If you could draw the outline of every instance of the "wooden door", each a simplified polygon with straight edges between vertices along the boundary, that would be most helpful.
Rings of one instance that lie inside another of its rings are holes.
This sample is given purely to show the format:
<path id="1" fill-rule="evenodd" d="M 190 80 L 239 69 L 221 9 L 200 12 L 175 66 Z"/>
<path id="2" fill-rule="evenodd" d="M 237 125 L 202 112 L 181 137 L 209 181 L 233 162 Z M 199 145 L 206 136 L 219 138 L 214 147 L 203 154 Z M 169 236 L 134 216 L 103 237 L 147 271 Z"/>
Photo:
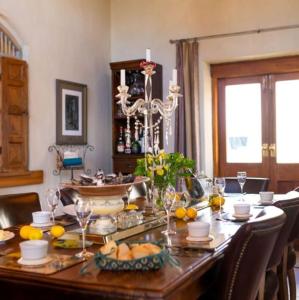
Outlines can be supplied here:
<path id="1" fill-rule="evenodd" d="M 13 58 L 1 57 L 1 91 L 2 113 L 2 133 L 2 161 L 1 172 L 23 172 L 28 170 L 28 89 L 27 62 Z"/>
<path id="2" fill-rule="evenodd" d="M 218 110 L 219 121 L 218 125 L 219 129 L 219 175 L 224 176 L 236 176 L 238 171 L 247 171 L 248 176 L 257 177 L 268 177 L 269 173 L 269 161 L 268 152 L 263 150 L 263 145 L 268 144 L 268 122 L 268 109 L 267 102 L 269 95 L 266 85 L 266 79 L 263 75 L 250 77 L 225 79 L 219 80 L 219 101 Z"/>
<path id="3" fill-rule="evenodd" d="M 266 74 L 255 76 L 237 76 L 233 78 L 224 78 L 217 80 L 217 118 L 217 137 L 216 144 L 218 146 L 219 160 L 215 174 L 222 176 L 236 176 L 237 171 L 246 171 L 249 177 L 267 177 L 271 179 L 269 189 L 279 193 L 285 193 L 299 186 L 299 140 L 298 136 L 299 102 L 299 72 L 285 72 L 281 74 Z"/>
<path id="4" fill-rule="evenodd" d="M 279 193 L 283 193 L 289 191 L 294 188 L 299 186 L 299 137 L 298 139 L 299 129 L 299 73 L 289 73 L 285 74 L 279 74 L 271 75 L 269 81 L 271 92 L 271 98 L 269 102 L 272 119 L 270 128 L 271 128 L 269 139 L 270 175 L 273 189 Z"/>

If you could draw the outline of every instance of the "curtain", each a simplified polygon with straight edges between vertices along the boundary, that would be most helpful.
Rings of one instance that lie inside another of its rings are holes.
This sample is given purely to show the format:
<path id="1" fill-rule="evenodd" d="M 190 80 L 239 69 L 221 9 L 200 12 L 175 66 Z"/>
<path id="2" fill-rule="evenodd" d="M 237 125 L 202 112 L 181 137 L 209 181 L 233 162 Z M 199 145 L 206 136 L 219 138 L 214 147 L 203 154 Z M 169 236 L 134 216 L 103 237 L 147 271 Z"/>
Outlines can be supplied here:
<path id="1" fill-rule="evenodd" d="M 176 45 L 176 64 L 178 72 L 178 84 L 181 88 L 180 93 L 184 96 L 179 98 L 179 103 L 176 112 L 175 137 L 175 150 L 181 152 L 186 156 L 195 160 L 196 162 L 196 169 L 200 171 L 200 131 L 199 108 L 199 73 L 198 50 L 198 42 L 194 41 L 190 42 L 186 41 L 179 41 Z"/>

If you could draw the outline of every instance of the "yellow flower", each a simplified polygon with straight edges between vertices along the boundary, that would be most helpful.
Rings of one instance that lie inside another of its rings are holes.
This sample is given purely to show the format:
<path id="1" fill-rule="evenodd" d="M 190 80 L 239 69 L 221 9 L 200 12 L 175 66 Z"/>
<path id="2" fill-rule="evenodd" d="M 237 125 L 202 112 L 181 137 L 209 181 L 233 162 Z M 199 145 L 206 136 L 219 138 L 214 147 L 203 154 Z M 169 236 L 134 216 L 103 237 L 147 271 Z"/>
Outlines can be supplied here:
<path id="1" fill-rule="evenodd" d="M 156 169 L 157 175 L 161 176 L 165 175 L 164 174 L 163 166 L 157 166 Z"/>
<path id="2" fill-rule="evenodd" d="M 169 169 L 169 165 L 167 163 L 165 166 L 164 164 L 164 168 L 167 172 Z"/>
<path id="3" fill-rule="evenodd" d="M 153 156 L 149 154 L 147 156 L 147 160 L 148 164 L 152 164 L 153 162 Z"/>

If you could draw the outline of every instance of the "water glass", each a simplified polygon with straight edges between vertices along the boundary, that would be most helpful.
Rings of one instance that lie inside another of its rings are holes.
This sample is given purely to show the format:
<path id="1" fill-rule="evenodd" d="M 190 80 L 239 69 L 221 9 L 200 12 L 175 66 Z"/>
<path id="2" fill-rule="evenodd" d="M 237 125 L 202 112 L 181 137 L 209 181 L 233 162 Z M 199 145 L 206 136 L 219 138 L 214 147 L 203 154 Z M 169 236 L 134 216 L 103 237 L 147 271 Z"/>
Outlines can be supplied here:
<path id="1" fill-rule="evenodd" d="M 60 198 L 60 192 L 59 188 L 50 188 L 52 189 L 47 189 L 46 194 L 46 198 L 49 208 L 50 206 L 51 212 L 51 220 L 54 224 L 55 222 L 55 211 L 58 205 Z"/>
<path id="2" fill-rule="evenodd" d="M 244 171 L 239 171 L 241 172 L 237 172 L 237 178 L 238 182 L 240 185 L 241 191 L 242 196 L 243 194 L 243 188 L 245 184 L 247 176 L 247 173 Z"/>
<path id="3" fill-rule="evenodd" d="M 214 180 L 214 185 L 217 187 L 218 191 L 222 197 L 224 197 L 225 183 L 226 185 L 225 178 L 223 177 L 215 177 Z M 221 209 L 222 203 L 223 202 L 219 201 L 219 209 L 220 216 L 221 218 L 221 213 L 222 207 Z"/>
<path id="4" fill-rule="evenodd" d="M 75 210 L 77 219 L 81 228 L 82 234 L 82 251 L 76 254 L 76 257 L 81 258 L 88 258 L 95 254 L 91 253 L 93 252 L 88 252 L 86 249 L 85 240 L 86 234 L 86 230 L 92 214 L 92 202 L 88 199 L 77 198 L 77 200 L 74 205 Z"/>
<path id="5" fill-rule="evenodd" d="M 175 202 L 176 194 L 175 188 L 172 186 L 170 185 L 167 187 L 162 199 L 163 205 L 165 209 L 167 216 L 167 229 L 164 231 L 161 232 L 166 235 L 176 234 L 176 232 L 174 230 L 170 229 L 170 216 L 171 210 Z"/>

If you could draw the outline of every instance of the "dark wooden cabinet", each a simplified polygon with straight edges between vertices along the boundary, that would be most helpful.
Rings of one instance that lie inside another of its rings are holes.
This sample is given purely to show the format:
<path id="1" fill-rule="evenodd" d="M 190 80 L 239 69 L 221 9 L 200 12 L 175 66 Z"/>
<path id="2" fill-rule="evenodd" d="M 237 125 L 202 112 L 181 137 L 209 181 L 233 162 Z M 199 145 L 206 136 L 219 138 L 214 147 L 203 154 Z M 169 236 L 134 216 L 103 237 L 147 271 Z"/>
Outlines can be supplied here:
<path id="1" fill-rule="evenodd" d="M 127 117 L 123 115 L 119 105 L 117 103 L 120 99 L 115 97 L 118 93 L 117 87 L 120 85 L 120 69 L 126 69 L 126 85 L 130 87 L 128 92 L 132 96 L 127 100 L 133 102 L 140 98 L 144 98 L 144 75 L 141 73 L 143 69 L 140 67 L 140 63 L 145 59 L 140 59 L 136 60 L 124 61 L 110 63 L 112 80 L 112 125 L 113 163 L 113 170 L 116 174 L 120 172 L 124 174 L 133 173 L 135 169 L 137 158 L 144 158 L 144 153 L 136 154 L 123 154 L 117 152 L 117 143 L 120 132 L 121 125 L 125 129 L 127 126 Z M 152 97 L 162 99 L 162 65 L 157 64 L 155 71 L 157 72 L 152 77 Z M 134 137 L 134 126 L 135 120 L 134 118 L 130 118 L 131 137 Z M 160 147 L 162 147 L 162 122 L 160 125 Z M 143 123 L 143 116 L 141 115 L 137 118 Z M 155 116 L 154 120 L 156 120 L 158 116 Z"/>

